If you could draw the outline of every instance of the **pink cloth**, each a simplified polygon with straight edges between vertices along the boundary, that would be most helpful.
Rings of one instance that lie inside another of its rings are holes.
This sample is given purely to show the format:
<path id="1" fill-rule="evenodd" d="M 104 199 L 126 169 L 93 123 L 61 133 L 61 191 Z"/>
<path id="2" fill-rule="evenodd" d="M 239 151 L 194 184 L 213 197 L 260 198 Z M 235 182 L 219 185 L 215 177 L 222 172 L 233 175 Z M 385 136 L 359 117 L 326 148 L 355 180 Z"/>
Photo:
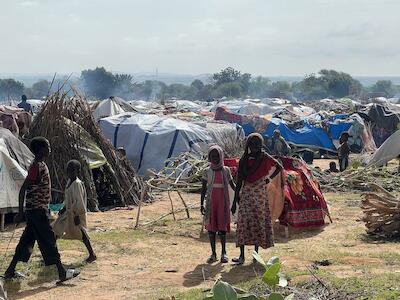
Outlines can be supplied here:
<path id="1" fill-rule="evenodd" d="M 206 230 L 213 232 L 217 232 L 221 231 L 230 232 L 230 213 L 227 218 L 224 212 L 229 211 L 230 207 L 225 207 L 229 202 L 225 202 L 225 193 L 223 185 L 223 176 L 221 171 L 215 171 L 214 184 L 211 194 L 211 202 L 209 223 L 205 225 Z"/>

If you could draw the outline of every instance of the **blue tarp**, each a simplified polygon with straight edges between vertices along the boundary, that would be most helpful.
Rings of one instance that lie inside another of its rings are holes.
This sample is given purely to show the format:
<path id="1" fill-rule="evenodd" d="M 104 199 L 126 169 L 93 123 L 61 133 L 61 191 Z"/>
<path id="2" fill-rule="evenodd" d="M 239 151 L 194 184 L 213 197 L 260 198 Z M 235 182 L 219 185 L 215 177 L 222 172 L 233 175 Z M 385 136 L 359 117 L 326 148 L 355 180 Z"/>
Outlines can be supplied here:
<path id="1" fill-rule="evenodd" d="M 316 148 L 336 152 L 337 150 L 333 143 L 333 140 L 338 140 L 341 134 L 349 130 L 353 123 L 344 122 L 340 123 L 328 123 L 329 129 L 329 135 L 324 129 L 310 125 L 306 122 L 304 127 L 296 130 L 290 129 L 283 120 L 274 118 L 268 125 L 267 129 L 262 133 L 266 138 L 271 138 L 275 129 L 279 129 L 284 139 L 291 144 L 298 146 L 307 146 L 311 148 Z M 242 124 L 245 134 L 247 135 L 255 131 L 254 127 L 250 124 Z"/>

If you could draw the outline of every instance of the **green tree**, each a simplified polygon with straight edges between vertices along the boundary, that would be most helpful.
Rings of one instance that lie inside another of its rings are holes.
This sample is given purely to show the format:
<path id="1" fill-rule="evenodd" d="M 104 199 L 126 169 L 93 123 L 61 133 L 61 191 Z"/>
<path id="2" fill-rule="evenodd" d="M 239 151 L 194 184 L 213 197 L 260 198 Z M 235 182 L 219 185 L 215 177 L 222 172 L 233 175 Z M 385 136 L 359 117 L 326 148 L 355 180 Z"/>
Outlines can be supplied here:
<path id="1" fill-rule="evenodd" d="M 24 90 L 24 84 L 21 82 L 17 81 L 13 79 L 0 79 L 0 99 L 6 100 L 9 99 L 13 99 L 18 98 L 23 94 Z"/>
<path id="2" fill-rule="evenodd" d="M 51 86 L 51 82 L 50 82 L 46 80 L 41 80 L 33 84 L 31 88 L 27 89 L 26 93 L 29 98 L 34 98 L 39 99 L 47 96 L 50 91 Z"/>
<path id="3" fill-rule="evenodd" d="M 271 81 L 267 78 L 260 76 L 258 76 L 250 81 L 249 92 L 250 97 L 261 98 L 267 97 L 267 91 L 270 86 Z"/>
<path id="4" fill-rule="evenodd" d="M 113 95 L 124 98 L 125 99 L 131 99 L 134 97 L 135 91 L 135 84 L 132 75 L 126 74 L 117 74 L 114 76 L 115 80 L 115 86 L 114 90 Z"/>
<path id="5" fill-rule="evenodd" d="M 391 80 L 381 80 L 379 81 L 378 81 L 371 87 L 371 91 L 374 93 L 382 93 L 384 96 L 389 98 L 394 96 L 396 93 L 396 89 Z"/>
<path id="6" fill-rule="evenodd" d="M 236 98 L 241 96 L 242 92 L 242 87 L 240 83 L 238 82 L 228 82 L 230 83 L 225 83 L 220 85 L 215 89 L 214 93 L 215 97 L 221 98 L 222 97 L 232 97 Z"/>
<path id="7" fill-rule="evenodd" d="M 192 87 L 198 91 L 200 91 L 204 88 L 204 84 L 201 80 L 197 79 L 195 80 L 191 83 L 191 87 Z"/>
<path id="8" fill-rule="evenodd" d="M 267 97 L 278 98 L 288 98 L 289 94 L 291 91 L 291 85 L 286 81 L 275 81 L 277 82 L 272 82 L 266 92 L 267 93 Z"/>
<path id="9" fill-rule="evenodd" d="M 354 94 L 358 95 L 361 91 L 361 85 L 358 81 L 353 78 L 348 74 L 343 72 L 338 72 L 334 70 L 324 70 L 319 71 L 320 76 L 320 80 L 326 83 L 327 88 L 329 93 L 331 97 L 338 98 L 344 97 L 349 95 Z"/>
<path id="10" fill-rule="evenodd" d="M 222 70 L 218 73 L 213 74 L 213 81 L 214 79 L 216 85 L 218 86 L 227 83 L 237 82 L 240 80 L 241 76 L 241 72 L 231 67 L 229 67 Z"/>
<path id="11" fill-rule="evenodd" d="M 86 92 L 88 96 L 94 97 L 102 99 L 110 97 L 113 93 L 115 89 L 116 83 L 115 77 L 112 73 L 108 71 L 103 67 L 98 67 L 93 70 L 89 69 L 81 72 L 81 78 Z"/>
<path id="12" fill-rule="evenodd" d="M 239 97 L 243 94 L 247 94 L 248 91 L 251 84 L 251 74 L 247 73 L 242 74 L 241 72 L 230 67 L 224 69 L 217 73 L 213 74 L 213 79 L 215 87 L 216 94 L 221 95 L 222 90 L 225 90 L 231 94 L 222 95 L 222 96 Z M 236 92 L 239 91 L 239 93 Z"/>
<path id="13" fill-rule="evenodd" d="M 338 72 L 334 70 L 321 70 L 318 75 L 312 74 L 307 76 L 299 83 L 295 85 L 295 94 L 299 97 L 303 99 L 308 99 L 312 100 L 324 98 L 329 97 L 337 98 L 341 98 L 350 95 L 360 95 L 362 88 L 361 83 L 353 78 L 348 74 L 342 72 Z"/>

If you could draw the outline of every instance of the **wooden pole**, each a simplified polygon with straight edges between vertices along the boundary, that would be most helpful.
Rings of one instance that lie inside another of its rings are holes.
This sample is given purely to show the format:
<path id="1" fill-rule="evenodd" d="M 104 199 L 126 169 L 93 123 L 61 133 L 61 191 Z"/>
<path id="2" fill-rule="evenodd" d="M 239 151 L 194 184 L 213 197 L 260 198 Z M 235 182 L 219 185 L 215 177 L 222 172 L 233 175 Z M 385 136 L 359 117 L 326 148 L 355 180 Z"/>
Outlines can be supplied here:
<path id="1" fill-rule="evenodd" d="M 138 206 L 138 210 L 136 219 L 136 223 L 134 229 L 137 229 L 139 225 L 139 220 L 141 209 L 142 202 L 144 201 L 144 198 L 146 194 L 147 185 L 143 184 L 141 192 Z"/>
<path id="2" fill-rule="evenodd" d="M 171 210 L 173 217 L 174 221 L 176 221 L 176 217 L 175 215 L 173 203 L 171 195 L 169 190 L 167 191 L 168 195 L 171 205 Z"/>
<path id="3" fill-rule="evenodd" d="M 188 207 L 181 194 L 179 190 L 177 190 L 178 195 L 180 198 L 185 208 L 188 220 L 189 218 L 190 220 L 190 216 Z"/>

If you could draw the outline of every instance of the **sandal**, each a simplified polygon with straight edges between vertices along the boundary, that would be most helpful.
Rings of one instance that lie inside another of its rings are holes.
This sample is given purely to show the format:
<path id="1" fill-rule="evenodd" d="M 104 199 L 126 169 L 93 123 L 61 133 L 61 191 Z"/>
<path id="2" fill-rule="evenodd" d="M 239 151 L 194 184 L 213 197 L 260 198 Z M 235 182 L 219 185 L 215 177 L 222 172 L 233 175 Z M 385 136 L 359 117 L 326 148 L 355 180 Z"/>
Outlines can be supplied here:
<path id="1" fill-rule="evenodd" d="M 233 258 L 232 261 L 234 263 L 237 265 L 243 265 L 245 261 L 246 260 L 242 257 L 236 257 L 238 258 Z"/>
<path id="2" fill-rule="evenodd" d="M 216 255 L 212 255 L 207 259 L 207 263 L 210 264 L 211 264 L 217 261 L 217 259 Z"/>
<path id="3" fill-rule="evenodd" d="M 78 270 L 72 269 L 68 269 L 67 268 L 66 273 L 64 278 L 60 278 L 60 280 L 56 283 L 57 285 L 62 284 L 62 283 L 74 278 L 80 275 L 80 271 Z"/>
<path id="4" fill-rule="evenodd" d="M 11 274 L 6 272 L 5 274 L 1 276 L 4 280 L 19 279 L 27 278 L 26 277 L 26 276 L 20 272 L 16 271 Z"/>
<path id="5" fill-rule="evenodd" d="M 224 253 L 221 257 L 220 262 L 223 263 L 228 263 L 229 261 L 228 256 L 225 254 Z"/>
<path id="6" fill-rule="evenodd" d="M 90 256 L 86 259 L 86 263 L 91 263 L 97 260 L 97 256 L 93 255 L 94 256 Z"/>

